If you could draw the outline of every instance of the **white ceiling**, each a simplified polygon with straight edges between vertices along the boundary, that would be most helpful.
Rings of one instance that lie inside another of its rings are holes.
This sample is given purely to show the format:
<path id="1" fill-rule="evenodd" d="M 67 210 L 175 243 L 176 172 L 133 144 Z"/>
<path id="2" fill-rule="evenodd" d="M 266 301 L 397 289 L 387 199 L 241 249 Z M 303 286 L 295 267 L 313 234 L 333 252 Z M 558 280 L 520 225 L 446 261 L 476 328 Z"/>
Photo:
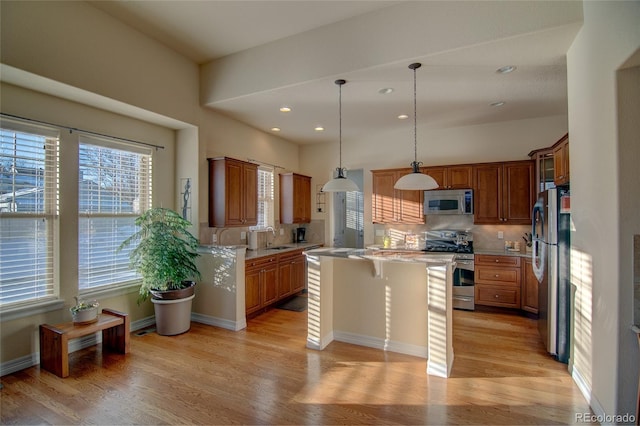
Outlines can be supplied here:
<path id="1" fill-rule="evenodd" d="M 213 67 L 216 81 L 232 82 L 216 92 L 210 76 L 203 72 L 203 105 L 264 131 L 276 126 L 282 129 L 279 136 L 299 144 L 335 142 L 338 134 L 338 89 L 334 82 L 337 77 L 348 80 L 342 90 L 343 110 L 343 139 L 364 137 L 371 132 L 386 132 L 413 125 L 413 73 L 407 66 L 414 61 L 424 65 L 417 70 L 418 126 L 460 126 L 567 114 L 566 53 L 581 24 L 580 2 L 469 2 L 443 1 L 421 2 L 391 1 L 124 1 L 91 1 L 96 7 L 177 51 L 207 69 Z M 274 68 L 267 61 L 274 49 L 289 50 L 295 45 L 289 56 L 280 53 Z M 264 84 L 254 84 L 258 78 L 271 72 L 272 67 L 280 74 Z M 516 65 L 516 71 L 502 76 L 494 71 L 504 65 Z M 294 110 L 286 115 L 277 111 L 280 105 L 290 105 Z M 391 94 L 382 95 L 377 92 L 386 86 L 395 89 Z M 490 107 L 489 103 L 505 101 L 504 107 Z M 315 125 L 325 126 L 325 132 L 314 132 Z M 401 113 L 410 115 L 409 120 L 397 120 Z"/>

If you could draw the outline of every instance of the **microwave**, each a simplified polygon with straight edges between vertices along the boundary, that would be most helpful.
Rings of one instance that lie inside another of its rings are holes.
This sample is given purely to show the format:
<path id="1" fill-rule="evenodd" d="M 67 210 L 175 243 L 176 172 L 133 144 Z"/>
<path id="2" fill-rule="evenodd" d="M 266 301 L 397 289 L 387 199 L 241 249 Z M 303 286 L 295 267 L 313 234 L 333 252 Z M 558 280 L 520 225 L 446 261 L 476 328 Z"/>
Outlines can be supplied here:
<path id="1" fill-rule="evenodd" d="M 473 191 L 470 189 L 462 189 L 458 190 L 432 190 L 424 192 L 424 215 L 441 215 L 445 214 L 454 215 L 468 215 L 473 214 Z"/>

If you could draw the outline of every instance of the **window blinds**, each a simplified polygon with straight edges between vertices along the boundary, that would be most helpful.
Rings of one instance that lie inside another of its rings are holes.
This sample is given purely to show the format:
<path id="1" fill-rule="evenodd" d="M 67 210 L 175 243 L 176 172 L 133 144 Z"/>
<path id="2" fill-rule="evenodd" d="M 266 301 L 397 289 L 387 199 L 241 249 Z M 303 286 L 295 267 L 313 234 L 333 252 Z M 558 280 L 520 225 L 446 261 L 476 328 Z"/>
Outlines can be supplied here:
<path id="1" fill-rule="evenodd" d="M 36 301 L 56 295 L 57 290 L 55 261 L 58 207 L 59 161 L 59 142 L 56 132 L 50 129 L 26 126 L 3 121 L 0 131 L 0 305 L 30 301 Z"/>
<path id="2" fill-rule="evenodd" d="M 97 140 L 82 136 L 79 147 L 79 290 L 126 283 L 138 279 L 137 273 L 129 268 L 129 254 L 136 246 L 118 252 L 119 245 L 136 230 L 135 218 L 151 206 L 151 182 L 152 158 L 150 149 L 130 146 L 109 141 Z"/>

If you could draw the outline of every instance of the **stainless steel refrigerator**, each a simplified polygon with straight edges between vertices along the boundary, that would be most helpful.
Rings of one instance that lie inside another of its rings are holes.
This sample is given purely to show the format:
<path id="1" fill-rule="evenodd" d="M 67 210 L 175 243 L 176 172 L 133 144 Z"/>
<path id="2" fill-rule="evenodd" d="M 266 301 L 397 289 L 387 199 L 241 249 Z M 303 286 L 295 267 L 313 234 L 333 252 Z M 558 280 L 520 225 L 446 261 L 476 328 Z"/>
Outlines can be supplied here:
<path id="1" fill-rule="evenodd" d="M 570 214 L 566 197 L 569 197 L 569 186 L 563 186 L 549 189 L 541 193 L 539 198 L 534 207 L 532 218 L 533 252 L 532 256 L 533 270 L 539 282 L 539 312 L 538 329 L 547 349 L 558 361 L 568 363 L 570 352 L 571 285 L 570 280 Z"/>

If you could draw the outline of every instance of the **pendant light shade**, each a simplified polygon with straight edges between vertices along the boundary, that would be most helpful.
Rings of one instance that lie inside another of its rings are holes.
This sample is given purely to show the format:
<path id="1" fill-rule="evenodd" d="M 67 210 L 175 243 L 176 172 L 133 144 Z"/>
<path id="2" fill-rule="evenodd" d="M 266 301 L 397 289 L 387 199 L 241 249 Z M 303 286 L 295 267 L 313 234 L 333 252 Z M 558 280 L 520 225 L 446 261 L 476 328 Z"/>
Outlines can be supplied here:
<path id="1" fill-rule="evenodd" d="M 342 142 L 342 114 L 341 110 L 342 106 L 341 95 L 341 87 L 347 82 L 341 79 L 334 82 L 339 88 L 339 155 L 340 155 L 338 168 L 336 168 L 337 173 L 337 177 L 336 177 L 325 184 L 322 189 L 323 192 L 343 192 L 360 191 L 356 183 L 344 176 L 345 170 L 342 166 L 342 154 L 341 150 Z"/>
<path id="2" fill-rule="evenodd" d="M 409 69 L 413 70 L 414 92 L 414 160 L 411 164 L 412 172 L 403 176 L 395 183 L 394 188 L 401 190 L 429 190 L 438 188 L 438 183 L 430 176 L 420 172 L 420 166 L 422 163 L 417 161 L 417 104 L 416 81 L 416 69 L 422 66 L 420 63 L 414 63 L 409 65 Z"/>

